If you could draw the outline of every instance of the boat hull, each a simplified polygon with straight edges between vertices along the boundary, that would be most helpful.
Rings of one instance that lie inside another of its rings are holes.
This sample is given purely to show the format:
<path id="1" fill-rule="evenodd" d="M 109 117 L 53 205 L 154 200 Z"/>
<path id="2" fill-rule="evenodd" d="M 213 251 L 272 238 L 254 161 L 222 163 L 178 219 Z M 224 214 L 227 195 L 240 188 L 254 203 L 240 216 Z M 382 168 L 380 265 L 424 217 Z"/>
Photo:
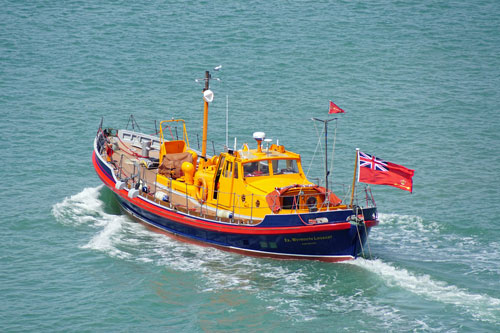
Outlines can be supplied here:
<path id="1" fill-rule="evenodd" d="M 120 204 L 126 212 L 141 222 L 152 228 L 181 240 L 202 245 L 212 246 L 224 250 L 248 255 L 286 259 L 309 259 L 333 262 L 353 259 L 364 252 L 364 246 L 371 228 L 377 224 L 376 215 L 376 208 L 366 208 L 362 211 L 370 218 L 363 222 L 348 222 L 349 217 L 353 216 L 353 210 L 342 210 L 304 214 L 274 215 L 268 215 L 259 225 L 241 225 L 216 221 L 195 216 L 160 205 L 142 196 L 130 198 L 126 189 L 119 190 L 115 188 L 117 179 L 112 166 L 102 158 L 98 152 L 96 142 L 94 146 L 93 159 L 94 167 L 98 175 L 106 186 L 115 193 Z M 316 224 L 310 224 L 304 221 L 310 221 L 316 218 L 325 217 L 330 221 L 338 221 L 334 223 Z"/>

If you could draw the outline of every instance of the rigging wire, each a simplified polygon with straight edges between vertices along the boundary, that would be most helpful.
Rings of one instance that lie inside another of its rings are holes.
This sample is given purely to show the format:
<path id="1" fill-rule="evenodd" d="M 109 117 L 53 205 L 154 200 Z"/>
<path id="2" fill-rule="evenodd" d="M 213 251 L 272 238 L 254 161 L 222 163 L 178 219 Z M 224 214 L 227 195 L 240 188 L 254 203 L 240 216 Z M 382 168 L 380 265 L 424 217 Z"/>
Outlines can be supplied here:
<path id="1" fill-rule="evenodd" d="M 319 133 L 317 126 L 316 128 L 316 123 L 314 123 L 314 127 L 318 138 L 318 142 L 315 149 L 314 153 L 306 173 L 306 177 L 308 176 L 316 155 L 318 148 L 322 150 L 322 146 L 321 139 L 324 132 L 324 127 L 321 131 L 321 133 Z M 329 170 L 325 170 L 324 169 L 325 173 L 329 171 L 330 170 L 333 170 L 334 162 L 334 156 L 336 144 L 336 140 L 338 123 L 338 119 L 335 119 L 335 123 L 334 140 L 332 149 L 332 153 L 331 162 Z"/>
<path id="2" fill-rule="evenodd" d="M 336 118 L 335 123 L 334 139 L 332 151 L 331 163 L 330 170 L 332 170 L 332 174 L 333 172 L 334 160 L 334 156 L 336 144 L 337 128 L 338 122 L 338 118 L 337 120 Z M 333 176 L 332 178 L 332 186 L 333 184 Z"/>
<path id="3" fill-rule="evenodd" d="M 306 173 L 306 179 L 308 175 L 313 163 L 319 146 L 321 149 L 321 136 L 323 133 L 323 129 L 321 133 L 318 133 L 318 130 L 315 123 L 314 122 L 314 127 L 317 135 L 318 137 L 318 142 L 316 146 L 315 150 L 311 159 L 311 160 L 310 164 Z"/>

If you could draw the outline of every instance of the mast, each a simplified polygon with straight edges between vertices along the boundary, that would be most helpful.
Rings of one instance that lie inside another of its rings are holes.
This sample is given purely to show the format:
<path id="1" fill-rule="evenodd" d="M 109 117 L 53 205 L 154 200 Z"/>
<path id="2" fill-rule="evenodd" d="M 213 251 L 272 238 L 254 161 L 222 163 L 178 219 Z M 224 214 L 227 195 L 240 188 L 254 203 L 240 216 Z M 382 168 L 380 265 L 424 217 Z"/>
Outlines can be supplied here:
<path id="1" fill-rule="evenodd" d="M 205 86 L 203 90 L 204 98 L 204 109 L 203 124 L 202 145 L 202 157 L 206 157 L 207 136 L 208 122 L 208 106 L 209 102 L 207 97 L 206 96 L 206 92 L 209 91 L 209 81 L 211 76 L 210 75 L 209 71 L 205 71 Z M 213 99 L 213 94 L 212 97 Z"/>
<path id="2" fill-rule="evenodd" d="M 356 154 L 354 168 L 354 173 L 353 178 L 351 196 L 350 205 L 351 209 L 353 207 L 353 203 L 355 190 L 355 184 L 357 173 L 358 166 L 358 162 L 359 148 L 356 148 Z"/>
<path id="3" fill-rule="evenodd" d="M 196 79 L 195 82 L 200 82 L 201 80 L 205 81 L 205 85 L 203 90 L 204 110 L 203 124 L 202 143 L 202 152 L 201 157 L 206 158 L 207 139 L 208 123 L 208 104 L 212 102 L 214 98 L 214 93 L 210 89 L 209 80 L 214 79 L 220 82 L 220 78 L 213 78 L 212 77 L 209 71 L 205 71 L 205 78 L 201 79 Z M 223 66 L 218 66 L 213 69 L 217 72 Z"/>
<path id="4" fill-rule="evenodd" d="M 316 118 L 312 118 L 312 120 L 319 121 L 324 123 L 325 141 L 325 184 L 326 192 L 328 192 L 328 178 L 330 171 L 329 173 L 328 166 L 328 153 L 327 155 L 328 147 L 327 149 L 328 146 L 327 141 L 328 143 L 327 134 L 327 126 L 328 122 L 335 120 L 337 120 L 337 118 L 335 118 L 323 120 Z"/>

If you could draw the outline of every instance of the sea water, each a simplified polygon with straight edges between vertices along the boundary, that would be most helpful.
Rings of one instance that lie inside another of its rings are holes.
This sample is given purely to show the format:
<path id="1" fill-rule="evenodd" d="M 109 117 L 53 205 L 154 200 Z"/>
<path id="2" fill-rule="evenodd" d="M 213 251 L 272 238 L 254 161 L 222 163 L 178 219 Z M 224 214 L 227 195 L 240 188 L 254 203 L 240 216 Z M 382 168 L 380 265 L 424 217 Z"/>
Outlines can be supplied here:
<path id="1" fill-rule="evenodd" d="M 3 179 L 0 195 L 0 330 L 4 332 L 44 331 L 49 332 L 276 332 L 287 331 L 338 332 L 494 332 L 500 328 L 500 230 L 500 176 L 500 114 L 500 2 L 494 0 L 441 2 L 437 1 L 212 1 L 78 1 L 50 2 L 0 1 L 0 124 Z M 302 156 L 303 165 L 310 179 L 324 183 L 324 129 L 310 118 L 327 119 L 329 99 L 347 111 L 329 126 L 330 187 L 342 196 L 352 180 L 355 149 L 415 169 L 413 194 L 390 187 L 371 186 L 379 211 L 380 225 L 372 230 L 364 258 L 340 264 L 253 258 L 183 243 L 151 231 L 123 214 L 111 191 L 102 186 L 91 164 L 92 143 L 101 119 L 109 127 L 125 127 L 132 113 L 144 133 L 155 133 L 155 122 L 173 117 L 186 119 L 191 143 L 196 148 L 202 124 L 202 82 L 205 70 L 212 70 L 214 98 L 209 115 L 209 150 L 220 150 L 226 142 L 226 110 L 229 145 L 253 144 L 252 132 L 261 131 Z"/>

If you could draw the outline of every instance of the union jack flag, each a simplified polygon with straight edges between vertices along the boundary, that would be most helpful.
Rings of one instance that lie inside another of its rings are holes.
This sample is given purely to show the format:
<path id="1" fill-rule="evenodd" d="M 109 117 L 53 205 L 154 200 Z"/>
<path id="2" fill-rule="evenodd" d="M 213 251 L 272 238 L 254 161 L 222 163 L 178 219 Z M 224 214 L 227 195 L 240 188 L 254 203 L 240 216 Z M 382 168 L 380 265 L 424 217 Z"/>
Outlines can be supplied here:
<path id="1" fill-rule="evenodd" d="M 414 170 L 405 167 L 391 162 L 385 161 L 374 156 L 362 152 L 358 150 L 358 181 L 361 182 L 373 184 L 388 185 L 412 192 L 413 183 L 412 178 L 414 174 Z"/>
<path id="2" fill-rule="evenodd" d="M 372 170 L 384 171 L 388 171 L 387 165 L 388 166 L 387 162 L 374 156 L 364 153 L 360 151 L 359 154 L 359 166 L 368 168 Z"/>

